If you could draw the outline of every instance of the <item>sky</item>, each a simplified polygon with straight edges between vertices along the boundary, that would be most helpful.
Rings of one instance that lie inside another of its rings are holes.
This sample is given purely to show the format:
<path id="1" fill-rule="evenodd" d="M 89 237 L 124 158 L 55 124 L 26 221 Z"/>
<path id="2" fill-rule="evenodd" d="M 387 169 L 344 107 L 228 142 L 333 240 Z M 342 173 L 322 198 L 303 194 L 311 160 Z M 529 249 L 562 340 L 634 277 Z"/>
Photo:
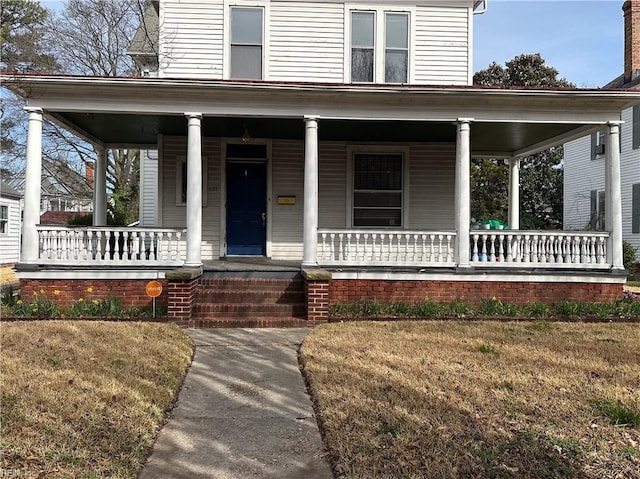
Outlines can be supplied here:
<path id="1" fill-rule="evenodd" d="M 548 65 L 558 69 L 560 78 L 565 78 L 579 87 L 589 88 L 603 86 L 621 74 L 624 68 L 624 41 L 622 0 L 489 0 L 487 13 L 474 16 L 474 71 L 482 70 L 494 61 L 502 65 L 520 54 L 540 53 Z"/>

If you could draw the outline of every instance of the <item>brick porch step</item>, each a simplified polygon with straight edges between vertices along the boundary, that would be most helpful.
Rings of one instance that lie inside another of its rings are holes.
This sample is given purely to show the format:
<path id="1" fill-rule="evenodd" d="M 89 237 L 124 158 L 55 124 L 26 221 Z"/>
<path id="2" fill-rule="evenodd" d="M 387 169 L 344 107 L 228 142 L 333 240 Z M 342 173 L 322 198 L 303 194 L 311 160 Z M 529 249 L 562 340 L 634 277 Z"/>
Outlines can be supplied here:
<path id="1" fill-rule="evenodd" d="M 265 317 L 261 318 L 193 318 L 193 327 L 206 328 L 289 328 L 312 327 L 321 322 L 308 321 L 304 319 L 288 317 L 282 317 L 272 318 Z"/>
<path id="2" fill-rule="evenodd" d="M 199 290 L 195 298 L 192 313 L 193 320 L 202 327 L 298 327 L 306 325 L 306 297 L 303 280 L 299 276 L 292 278 L 216 276 L 200 278 Z"/>

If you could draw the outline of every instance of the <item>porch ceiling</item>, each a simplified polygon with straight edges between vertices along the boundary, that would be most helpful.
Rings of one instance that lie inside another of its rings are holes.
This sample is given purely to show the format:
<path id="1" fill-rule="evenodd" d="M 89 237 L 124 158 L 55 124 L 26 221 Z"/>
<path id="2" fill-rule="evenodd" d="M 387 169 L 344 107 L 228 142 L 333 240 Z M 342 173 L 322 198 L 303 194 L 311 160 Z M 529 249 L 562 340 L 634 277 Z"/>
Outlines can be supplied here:
<path id="1" fill-rule="evenodd" d="M 184 136 L 188 133 L 184 116 L 172 115 L 146 115 L 136 114 L 64 112 L 53 115 L 66 124 L 71 124 L 108 145 L 128 145 L 132 144 L 151 145 L 156 144 L 158 134 Z M 452 122 L 419 121 L 321 120 L 319 126 L 320 141 L 347 141 L 370 142 L 378 141 L 399 142 L 456 142 L 456 127 Z M 526 123 L 484 122 L 472 124 L 472 151 L 477 154 L 517 151 L 550 138 L 567 134 L 582 125 L 558 123 Z M 203 117 L 202 132 L 205 137 L 222 137 L 239 138 L 247 128 L 252 138 L 304 139 L 304 123 L 302 119 L 278 118 Z"/>
<path id="2" fill-rule="evenodd" d="M 640 91 L 566 90 L 506 90 L 490 88 L 321 84 L 155 79 L 17 76 L 5 75 L 0 78 L 3 84 L 27 99 L 29 106 L 42 108 L 46 114 L 83 138 L 105 146 L 156 145 L 158 135 L 186 135 L 185 111 L 203 113 L 203 136 L 241 137 L 247 127 L 252 138 L 302 139 L 304 134 L 304 115 L 320 117 L 319 132 L 320 140 L 381 141 L 418 142 L 455 141 L 455 119 L 472 118 L 472 151 L 474 155 L 505 157 L 527 154 L 583 135 L 611 121 L 619 121 L 621 110 L 640 102 Z"/>

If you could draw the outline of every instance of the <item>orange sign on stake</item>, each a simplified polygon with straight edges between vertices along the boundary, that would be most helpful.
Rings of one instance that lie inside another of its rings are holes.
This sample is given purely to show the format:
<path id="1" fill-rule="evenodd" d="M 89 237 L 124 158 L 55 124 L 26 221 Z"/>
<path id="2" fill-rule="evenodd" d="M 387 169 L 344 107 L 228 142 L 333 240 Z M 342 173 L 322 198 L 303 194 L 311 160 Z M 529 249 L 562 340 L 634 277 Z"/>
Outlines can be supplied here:
<path id="1" fill-rule="evenodd" d="M 150 297 L 155 298 L 159 296 L 162 292 L 162 285 L 160 282 L 156 281 L 151 281 L 147 283 L 146 288 L 146 294 Z"/>

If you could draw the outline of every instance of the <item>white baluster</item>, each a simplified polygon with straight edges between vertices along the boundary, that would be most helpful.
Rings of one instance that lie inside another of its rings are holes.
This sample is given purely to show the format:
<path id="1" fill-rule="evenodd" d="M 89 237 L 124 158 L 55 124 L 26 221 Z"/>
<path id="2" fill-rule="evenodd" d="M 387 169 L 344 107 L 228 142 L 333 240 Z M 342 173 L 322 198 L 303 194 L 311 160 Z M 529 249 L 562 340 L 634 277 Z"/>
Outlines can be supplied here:
<path id="1" fill-rule="evenodd" d="M 499 236 L 498 234 L 498 258 L 499 262 L 504 263 L 505 259 L 504 252 L 504 242 L 505 236 L 504 234 L 500 234 Z"/>
<path id="2" fill-rule="evenodd" d="M 473 250 L 472 261 L 479 261 L 478 250 L 478 242 L 480 237 L 479 235 L 474 233 L 473 235 L 472 233 Z"/>

